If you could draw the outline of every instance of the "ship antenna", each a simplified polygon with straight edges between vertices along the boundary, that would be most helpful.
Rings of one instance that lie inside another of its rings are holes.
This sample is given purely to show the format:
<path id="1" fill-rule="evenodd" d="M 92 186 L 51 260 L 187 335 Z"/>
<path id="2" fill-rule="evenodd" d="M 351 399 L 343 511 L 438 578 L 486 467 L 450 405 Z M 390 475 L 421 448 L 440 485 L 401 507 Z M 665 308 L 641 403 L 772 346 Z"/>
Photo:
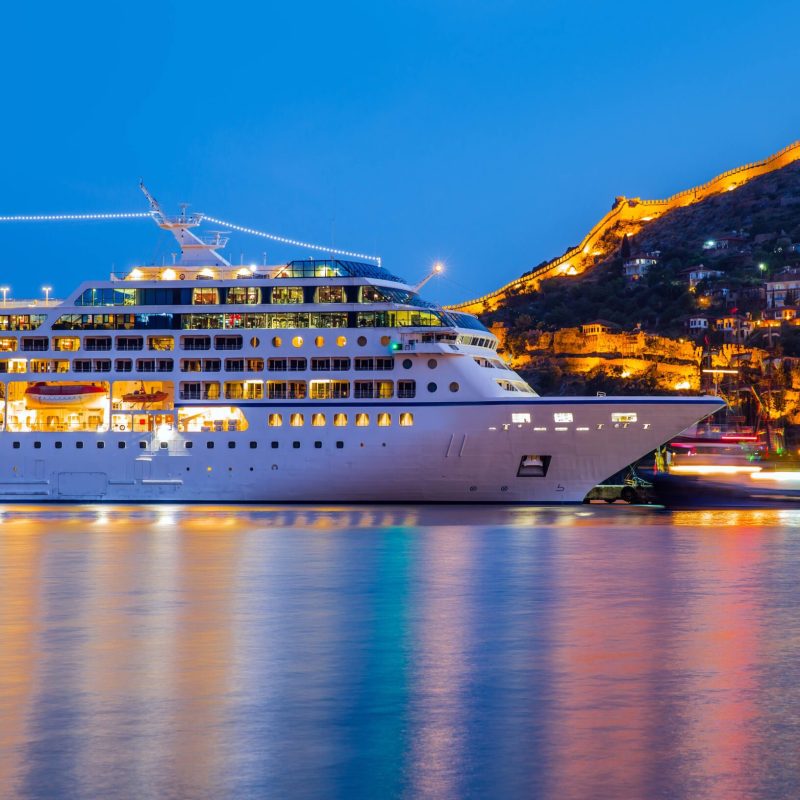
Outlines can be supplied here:
<path id="1" fill-rule="evenodd" d="M 139 186 L 149 203 L 152 215 L 153 215 L 157 223 L 162 223 L 166 221 L 166 218 L 158 202 L 148 190 L 143 181 L 143 179 L 140 179 Z"/>

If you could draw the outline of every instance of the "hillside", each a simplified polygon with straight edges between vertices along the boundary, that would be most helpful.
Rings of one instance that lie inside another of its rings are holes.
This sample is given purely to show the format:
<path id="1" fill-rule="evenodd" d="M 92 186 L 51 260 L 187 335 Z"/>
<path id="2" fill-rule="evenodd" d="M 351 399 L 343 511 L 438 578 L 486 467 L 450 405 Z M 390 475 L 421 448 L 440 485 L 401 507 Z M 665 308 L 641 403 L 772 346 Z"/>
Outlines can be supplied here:
<path id="1" fill-rule="evenodd" d="M 763 177 L 769 177 L 800 159 L 800 142 L 795 142 L 777 153 L 761 161 L 741 166 L 721 174 L 704 184 L 685 190 L 665 199 L 653 200 L 617 197 L 611 209 L 594 225 L 578 246 L 568 249 L 563 255 L 539 265 L 502 287 L 476 299 L 455 305 L 454 308 L 474 313 L 488 312 L 504 304 L 509 295 L 535 291 L 543 280 L 554 277 L 579 275 L 604 262 L 616 252 L 624 235 L 632 236 L 647 231 L 665 216 L 675 211 L 695 207 L 729 193 L 738 194 L 751 183 Z"/>

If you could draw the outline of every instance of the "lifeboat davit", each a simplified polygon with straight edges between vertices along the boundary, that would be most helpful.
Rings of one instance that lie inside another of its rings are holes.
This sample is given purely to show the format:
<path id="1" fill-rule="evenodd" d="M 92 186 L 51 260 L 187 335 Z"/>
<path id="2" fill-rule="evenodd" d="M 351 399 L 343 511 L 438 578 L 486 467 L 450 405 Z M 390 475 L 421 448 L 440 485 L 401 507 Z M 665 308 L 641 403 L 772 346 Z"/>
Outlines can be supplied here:
<path id="1" fill-rule="evenodd" d="M 161 402 L 169 397 L 168 393 L 163 391 L 149 391 L 143 389 L 122 395 L 123 402 L 134 404 L 144 405 Z"/>
<path id="2" fill-rule="evenodd" d="M 57 384 L 35 383 L 27 388 L 25 392 L 25 398 L 40 404 L 57 406 L 66 405 L 85 405 L 102 398 L 108 393 L 101 387 L 89 384 Z"/>

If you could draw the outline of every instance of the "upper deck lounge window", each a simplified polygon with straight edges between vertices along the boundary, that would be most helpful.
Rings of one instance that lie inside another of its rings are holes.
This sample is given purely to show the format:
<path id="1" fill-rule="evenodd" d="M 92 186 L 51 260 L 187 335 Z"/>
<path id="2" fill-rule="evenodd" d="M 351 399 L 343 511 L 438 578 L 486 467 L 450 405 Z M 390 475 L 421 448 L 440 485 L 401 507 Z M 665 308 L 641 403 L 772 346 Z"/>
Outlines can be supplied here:
<path id="1" fill-rule="evenodd" d="M 381 293 L 377 287 L 370 285 L 364 285 L 359 288 L 359 301 L 362 303 L 375 303 L 386 302 L 386 298 Z"/>
<path id="2" fill-rule="evenodd" d="M 229 304 L 258 305 L 261 301 L 261 290 L 259 287 L 247 286 L 236 286 L 227 288 L 226 301 Z"/>
<path id="3" fill-rule="evenodd" d="M 192 292 L 192 305 L 214 305 L 219 304 L 219 293 L 218 289 L 209 287 L 204 287 L 200 288 L 194 288 Z"/>
<path id="4" fill-rule="evenodd" d="M 340 286 L 320 286 L 317 291 L 317 297 L 316 299 L 318 303 L 343 303 L 346 301 L 344 287 Z"/>
<path id="5" fill-rule="evenodd" d="M 18 350 L 18 339 L 14 338 L 0 338 L 0 351 L 6 352 L 10 352 Z"/>
<path id="6" fill-rule="evenodd" d="M 148 336 L 148 349 L 152 351 L 170 351 L 174 349 L 174 338 L 171 336 Z"/>
<path id="7" fill-rule="evenodd" d="M 284 286 L 272 288 L 272 304 L 300 304 L 304 302 L 304 293 L 302 287 Z"/>

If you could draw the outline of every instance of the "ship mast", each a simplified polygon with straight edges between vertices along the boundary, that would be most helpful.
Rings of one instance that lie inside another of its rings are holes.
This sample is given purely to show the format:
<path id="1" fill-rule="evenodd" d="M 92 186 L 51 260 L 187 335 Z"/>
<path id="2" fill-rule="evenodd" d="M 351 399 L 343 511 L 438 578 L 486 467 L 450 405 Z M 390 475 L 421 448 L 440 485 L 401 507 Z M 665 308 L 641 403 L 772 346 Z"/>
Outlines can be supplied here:
<path id="1" fill-rule="evenodd" d="M 160 205 L 141 180 L 139 186 L 149 203 L 151 216 L 159 227 L 172 233 L 181 248 L 181 257 L 176 264 L 181 267 L 231 267 L 230 263 L 216 251 L 227 246 L 228 239 L 223 232 L 215 232 L 209 237 L 202 238 L 189 230 L 200 225 L 204 216 L 198 212 L 187 216 L 185 204 L 182 208 L 181 213 L 178 217 L 168 217 L 163 211 Z"/>

